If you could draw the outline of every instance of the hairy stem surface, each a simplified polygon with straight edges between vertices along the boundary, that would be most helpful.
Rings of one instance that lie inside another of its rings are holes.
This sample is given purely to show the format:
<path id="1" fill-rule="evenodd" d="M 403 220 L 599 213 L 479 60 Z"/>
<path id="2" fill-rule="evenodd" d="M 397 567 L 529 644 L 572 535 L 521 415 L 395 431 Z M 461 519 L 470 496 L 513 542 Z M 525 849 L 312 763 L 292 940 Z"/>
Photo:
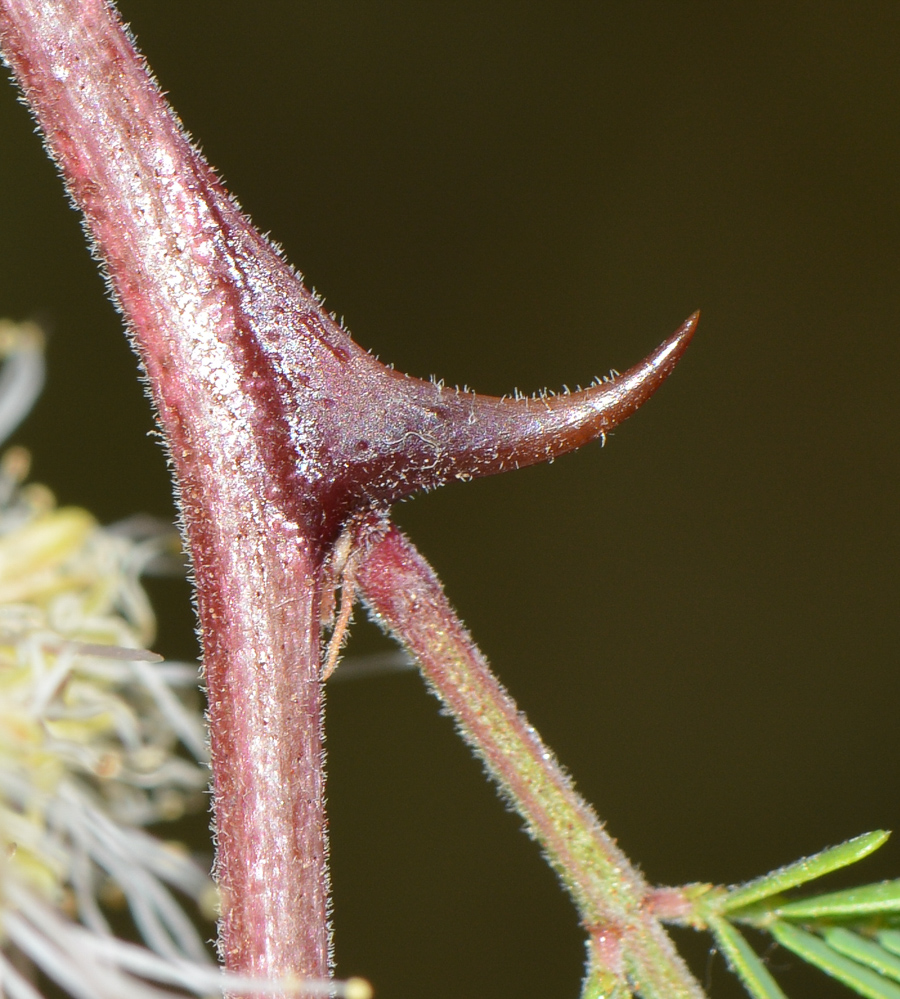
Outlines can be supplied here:
<path id="1" fill-rule="evenodd" d="M 293 464 L 272 442 L 290 438 L 276 404 L 279 376 L 258 330 L 275 315 L 287 323 L 314 301 L 274 250 L 257 235 L 187 138 L 115 15 L 102 0 L 0 0 L 0 41 L 86 226 L 140 354 L 174 465 L 184 524 L 193 562 L 208 689 L 217 831 L 217 874 L 223 893 L 220 947 L 228 969 L 267 976 L 329 974 L 329 943 L 319 643 L 319 609 L 324 545 L 309 529 L 286 482 Z"/>
<path id="2" fill-rule="evenodd" d="M 674 949 L 664 929 L 645 906 L 650 888 L 607 832 L 539 736 L 499 682 L 446 599 L 439 579 L 411 542 L 391 526 L 371 543 L 356 572 L 361 594 L 378 621 L 398 639 L 416 659 L 433 690 L 458 722 L 462 735 L 482 759 L 503 794 L 525 820 L 529 832 L 538 841 L 575 902 L 590 939 L 590 964 L 648 999 L 699 998 L 703 994 Z M 601 976 L 599 970 L 590 976 L 592 989 Z"/>

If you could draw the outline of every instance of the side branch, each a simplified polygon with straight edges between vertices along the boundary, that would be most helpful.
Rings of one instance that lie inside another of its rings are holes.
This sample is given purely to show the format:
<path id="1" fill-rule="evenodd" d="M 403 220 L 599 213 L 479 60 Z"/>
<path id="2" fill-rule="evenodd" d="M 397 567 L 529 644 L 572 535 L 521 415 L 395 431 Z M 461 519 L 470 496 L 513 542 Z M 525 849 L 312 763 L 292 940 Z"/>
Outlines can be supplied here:
<path id="1" fill-rule="evenodd" d="M 435 573 L 409 540 L 391 526 L 362 555 L 356 578 L 361 594 L 377 621 L 400 641 L 417 660 L 434 691 L 456 719 L 466 741 L 475 749 L 507 798 L 525 820 L 529 832 L 539 842 L 575 902 L 584 927 L 591 936 L 590 961 L 595 971 L 649 999 L 699 999 L 704 995 L 673 948 L 663 928 L 644 906 L 650 889 L 613 840 L 496 677 L 449 604 Z"/>

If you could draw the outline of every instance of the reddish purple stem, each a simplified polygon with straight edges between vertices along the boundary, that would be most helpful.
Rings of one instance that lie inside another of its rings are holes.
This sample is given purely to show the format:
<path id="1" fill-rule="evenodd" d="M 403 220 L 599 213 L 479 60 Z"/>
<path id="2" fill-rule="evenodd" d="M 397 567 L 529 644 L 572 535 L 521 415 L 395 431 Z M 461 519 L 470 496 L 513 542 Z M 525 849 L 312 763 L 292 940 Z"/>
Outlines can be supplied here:
<path id="1" fill-rule="evenodd" d="M 297 371 L 317 368 L 323 351 L 334 369 L 345 335 L 337 331 L 277 252 L 254 231 L 180 128 L 110 7 L 99 0 L 5 0 L 0 6 L 3 51 L 38 118 L 74 202 L 81 210 L 142 360 L 175 468 L 183 519 L 193 561 L 208 690 L 217 837 L 217 873 L 222 892 L 220 949 L 229 969 L 261 975 L 330 974 L 321 685 L 319 681 L 320 618 L 325 540 L 310 528 L 296 488 L 297 458 L 290 438 L 297 430 L 282 364 L 289 353 Z M 326 474 L 309 455 L 306 475 L 316 482 Z M 282 337 L 282 329 L 308 328 L 307 336 Z M 280 357 L 270 346 L 279 339 L 288 340 Z"/>

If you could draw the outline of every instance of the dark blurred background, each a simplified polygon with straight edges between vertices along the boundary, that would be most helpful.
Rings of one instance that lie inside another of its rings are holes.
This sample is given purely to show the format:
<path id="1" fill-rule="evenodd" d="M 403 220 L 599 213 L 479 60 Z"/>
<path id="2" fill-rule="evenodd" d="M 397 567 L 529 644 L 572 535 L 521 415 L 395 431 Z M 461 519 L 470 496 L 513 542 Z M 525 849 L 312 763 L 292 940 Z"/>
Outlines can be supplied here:
<path id="1" fill-rule="evenodd" d="M 445 490 L 397 508 L 397 516 L 432 562 L 496 669 L 628 852 L 654 882 L 739 881 L 866 829 L 898 826 L 897 515 L 900 82 L 900 8 L 896 3 L 508 2 L 270 2 L 259 4 L 125 0 L 121 5 L 177 111 L 261 228 L 272 233 L 363 344 L 403 370 L 495 393 L 572 385 L 638 361 L 698 306 L 705 313 L 694 346 L 663 391 L 609 441 L 548 466 Z M 370 976 L 382 999 L 577 996 L 583 950 L 573 911 L 515 817 L 506 812 L 414 673 L 337 685 L 329 697 L 330 798 L 339 972 Z M 173 517 L 166 468 L 121 327 L 26 112 L 10 87 L 0 93 L 0 315 L 41 318 L 50 327 L 48 390 L 16 439 L 34 451 L 36 478 L 108 522 L 138 511 Z M 163 653 L 195 655 L 186 584 L 154 583 Z M 782 952 L 771 961 L 791 999 L 844 993 Z M 716 999 L 740 994 L 704 939 L 678 936 Z M 900 848 L 890 844 L 852 878 L 900 876 Z M 359 623 L 349 653 L 387 647 L 370 624 Z"/>

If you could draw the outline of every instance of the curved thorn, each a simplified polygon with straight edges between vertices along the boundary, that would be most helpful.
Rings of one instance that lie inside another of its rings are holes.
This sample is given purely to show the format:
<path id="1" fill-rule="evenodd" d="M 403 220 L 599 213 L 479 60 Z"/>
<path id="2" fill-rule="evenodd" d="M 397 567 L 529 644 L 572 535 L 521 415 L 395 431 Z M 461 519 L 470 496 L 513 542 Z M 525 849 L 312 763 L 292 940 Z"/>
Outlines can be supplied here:
<path id="1" fill-rule="evenodd" d="M 495 467 L 483 466 L 478 474 L 486 475 L 551 459 L 602 437 L 632 414 L 657 391 L 683 355 L 693 336 L 699 321 L 699 310 L 689 317 L 678 330 L 643 360 L 615 378 L 579 392 L 540 399 L 498 400 L 485 398 L 482 405 L 518 411 L 515 418 L 517 423 L 495 459 Z"/>
<path id="2" fill-rule="evenodd" d="M 343 406 L 340 433 L 333 433 L 330 457 L 334 471 L 331 498 L 346 514 L 366 503 L 388 504 L 421 490 L 434 488 L 454 479 L 464 480 L 498 473 L 552 459 L 603 436 L 638 409 L 662 384 L 686 349 L 698 324 L 699 313 L 694 314 L 668 339 L 640 363 L 611 380 L 569 395 L 516 398 L 484 396 L 414 379 L 383 368 L 360 370 L 352 380 L 354 398 Z"/>

